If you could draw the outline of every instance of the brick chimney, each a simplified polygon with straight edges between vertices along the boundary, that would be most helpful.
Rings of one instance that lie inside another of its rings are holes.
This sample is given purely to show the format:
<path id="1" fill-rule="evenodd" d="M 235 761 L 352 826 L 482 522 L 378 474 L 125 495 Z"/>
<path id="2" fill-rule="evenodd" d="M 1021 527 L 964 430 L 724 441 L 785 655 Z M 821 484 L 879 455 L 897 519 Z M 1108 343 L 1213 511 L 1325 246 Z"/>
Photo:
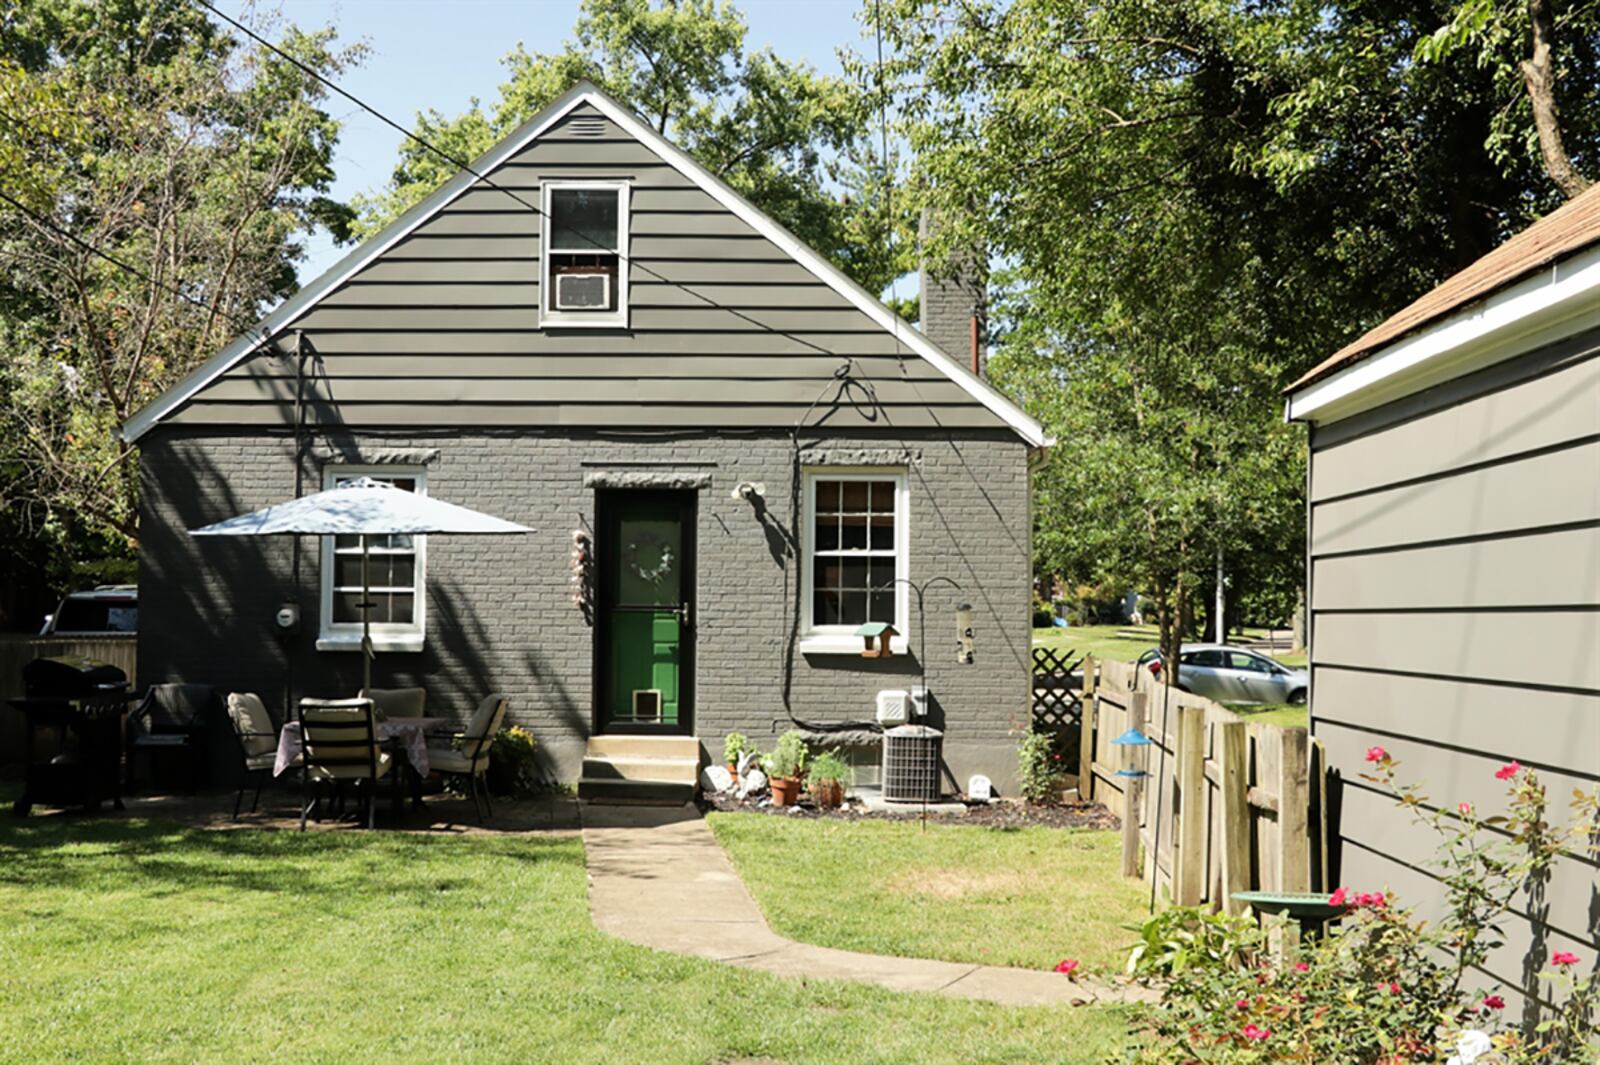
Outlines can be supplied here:
<path id="1" fill-rule="evenodd" d="M 980 377 L 986 374 L 987 320 L 986 312 L 987 264 L 985 256 L 976 250 L 955 257 L 954 262 L 929 263 L 926 248 L 935 226 L 930 212 L 925 209 L 919 221 L 919 236 L 923 251 L 919 268 L 920 290 L 920 328 L 925 335 Z"/>

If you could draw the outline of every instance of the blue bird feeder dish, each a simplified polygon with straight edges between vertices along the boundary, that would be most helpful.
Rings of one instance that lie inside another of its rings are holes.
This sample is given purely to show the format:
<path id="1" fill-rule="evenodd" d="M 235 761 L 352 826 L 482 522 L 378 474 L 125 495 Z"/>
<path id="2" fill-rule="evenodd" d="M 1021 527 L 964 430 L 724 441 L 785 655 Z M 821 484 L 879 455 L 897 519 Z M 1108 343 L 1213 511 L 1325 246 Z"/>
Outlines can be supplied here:
<path id="1" fill-rule="evenodd" d="M 1150 738 L 1137 729 L 1130 728 L 1109 742 L 1114 746 L 1140 748 L 1148 748 L 1153 742 Z M 1141 778 L 1150 775 L 1145 769 L 1124 768 L 1113 771 L 1115 776 L 1127 778 Z M 1149 752 L 1145 751 L 1135 757 L 1147 760 Z"/>

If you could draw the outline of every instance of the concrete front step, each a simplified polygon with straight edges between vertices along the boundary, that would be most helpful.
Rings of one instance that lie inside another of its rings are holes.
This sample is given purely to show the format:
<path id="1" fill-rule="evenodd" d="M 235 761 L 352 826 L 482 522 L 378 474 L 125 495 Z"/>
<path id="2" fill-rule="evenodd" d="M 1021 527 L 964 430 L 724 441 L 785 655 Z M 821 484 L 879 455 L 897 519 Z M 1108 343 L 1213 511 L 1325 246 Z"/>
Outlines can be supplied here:
<path id="1" fill-rule="evenodd" d="M 646 782 L 681 783 L 693 785 L 698 780 L 699 760 L 687 758 L 641 757 L 585 757 L 581 777 L 588 779 L 613 779 Z"/>
<path id="2" fill-rule="evenodd" d="M 591 758 L 681 758 L 692 759 L 698 764 L 700 753 L 699 740 L 692 736 L 667 736 L 612 734 L 590 737 L 587 743 L 586 757 Z"/>
<path id="3" fill-rule="evenodd" d="M 693 801 L 697 786 L 692 783 L 628 780 L 609 778 L 592 778 L 587 775 L 579 780 L 578 793 L 579 799 L 600 804 L 613 803 L 631 805 L 666 805 L 677 806 Z"/>

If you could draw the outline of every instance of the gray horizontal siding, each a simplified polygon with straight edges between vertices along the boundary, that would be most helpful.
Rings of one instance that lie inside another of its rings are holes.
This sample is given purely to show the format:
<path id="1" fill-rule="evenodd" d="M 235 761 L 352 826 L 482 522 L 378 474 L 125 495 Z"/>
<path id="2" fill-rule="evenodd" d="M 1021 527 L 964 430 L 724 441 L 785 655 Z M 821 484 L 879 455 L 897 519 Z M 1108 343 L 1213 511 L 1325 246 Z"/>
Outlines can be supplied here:
<path id="1" fill-rule="evenodd" d="M 1473 801 L 1484 816 L 1504 811 L 1506 786 L 1493 772 L 1512 758 L 1536 769 L 1551 791 L 1553 818 L 1565 819 L 1569 792 L 1600 783 L 1600 360 L 1592 355 L 1600 339 L 1589 335 L 1536 352 L 1340 423 L 1316 427 L 1312 433 L 1310 538 L 1312 725 L 1344 783 L 1340 811 L 1341 879 L 1365 891 L 1387 884 L 1429 913 L 1443 893 L 1424 873 L 1438 842 L 1363 780 L 1366 748 L 1380 744 L 1400 761 L 1399 779 L 1418 783 L 1441 804 Z M 1600 930 L 1590 910 L 1598 870 L 1591 859 L 1561 858 L 1548 892 L 1549 912 L 1530 922 L 1528 913 L 1507 920 L 1507 945 L 1492 957 L 1482 978 L 1537 995 L 1523 962 L 1562 944 L 1588 955 L 1600 947 Z"/>
<path id="2" fill-rule="evenodd" d="M 568 119 L 491 175 L 530 204 L 538 204 L 538 181 L 551 176 L 626 177 L 632 182 L 628 328 L 540 329 L 540 216 L 503 191 L 481 182 L 330 294 L 296 324 L 320 358 L 310 366 L 309 417 L 315 424 L 507 426 L 790 426 L 802 419 L 838 428 L 1000 428 L 1004 423 L 947 376 L 908 351 L 904 343 L 603 118 L 598 139 L 579 136 Z M 274 351 L 251 356 L 201 392 L 172 420 L 189 424 L 286 425 L 295 390 L 290 338 L 280 338 Z M 852 373 L 869 385 L 839 396 L 833 375 L 845 358 L 857 359 Z"/>

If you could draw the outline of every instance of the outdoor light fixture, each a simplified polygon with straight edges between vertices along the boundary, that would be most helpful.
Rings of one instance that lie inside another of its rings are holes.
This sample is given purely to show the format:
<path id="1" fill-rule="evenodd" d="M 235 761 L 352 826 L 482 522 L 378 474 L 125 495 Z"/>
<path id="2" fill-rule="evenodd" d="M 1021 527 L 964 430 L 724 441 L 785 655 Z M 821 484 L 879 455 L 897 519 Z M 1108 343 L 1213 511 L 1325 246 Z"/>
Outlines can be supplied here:
<path id="1" fill-rule="evenodd" d="M 856 629 L 854 634 L 864 639 L 864 648 L 861 657 L 872 658 L 892 658 L 891 638 L 899 633 L 892 625 L 884 622 L 867 622 Z"/>
<path id="2" fill-rule="evenodd" d="M 960 664 L 969 665 L 974 662 L 974 643 L 973 608 L 971 604 L 963 602 L 956 609 L 956 622 L 958 641 L 956 660 Z"/>

